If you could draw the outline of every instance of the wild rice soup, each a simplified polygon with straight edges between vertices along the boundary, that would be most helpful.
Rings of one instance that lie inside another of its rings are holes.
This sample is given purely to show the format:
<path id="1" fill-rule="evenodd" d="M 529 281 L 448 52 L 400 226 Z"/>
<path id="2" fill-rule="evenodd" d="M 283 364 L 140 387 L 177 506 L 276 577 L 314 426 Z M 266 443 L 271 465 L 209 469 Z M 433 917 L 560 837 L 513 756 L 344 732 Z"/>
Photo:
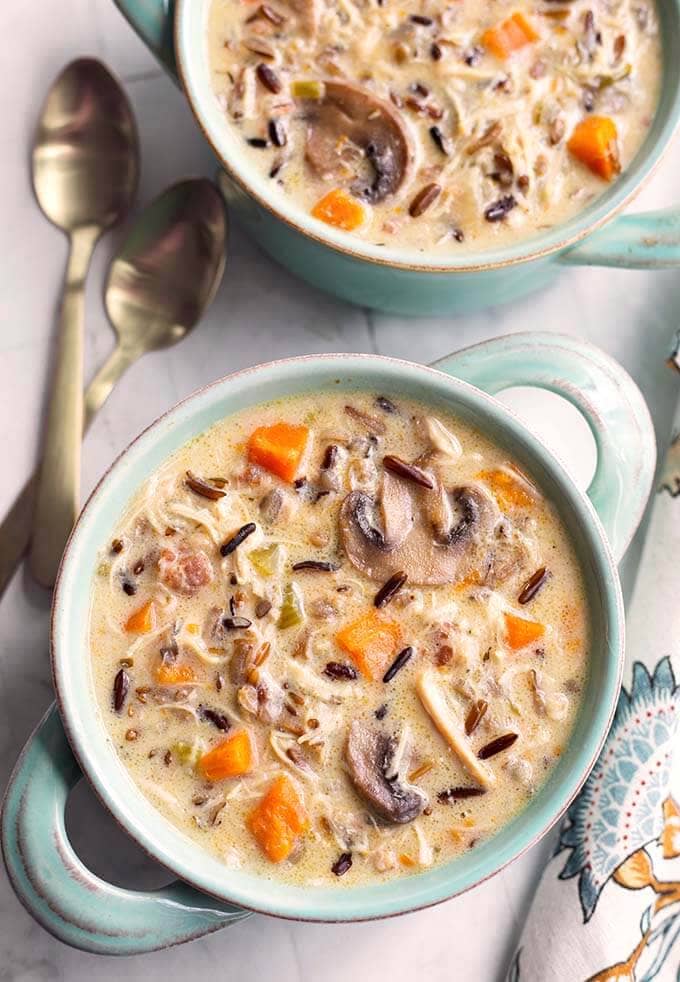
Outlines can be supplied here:
<path id="1" fill-rule="evenodd" d="M 139 788 L 169 821 L 230 866 L 294 882 L 358 884 L 403 875 L 452 859 L 490 836 L 525 806 L 553 768 L 569 739 L 587 672 L 590 624 L 581 574 L 569 537 L 551 504 L 501 449 L 453 416 L 395 396 L 342 391 L 296 397 L 248 409 L 219 423 L 174 454 L 139 491 L 103 551 L 92 594 L 90 633 L 93 674 L 102 718 L 120 758 Z"/>
<path id="2" fill-rule="evenodd" d="M 661 59 L 656 10 L 651 0 L 498 0 L 480 5 L 476 0 L 403 0 L 213 0 L 206 32 L 214 90 L 229 122 L 242 136 L 251 166 L 268 175 L 308 213 L 372 242 L 446 253 L 500 246 L 565 221 L 601 194 L 631 161 L 648 131 L 658 99 Z"/>

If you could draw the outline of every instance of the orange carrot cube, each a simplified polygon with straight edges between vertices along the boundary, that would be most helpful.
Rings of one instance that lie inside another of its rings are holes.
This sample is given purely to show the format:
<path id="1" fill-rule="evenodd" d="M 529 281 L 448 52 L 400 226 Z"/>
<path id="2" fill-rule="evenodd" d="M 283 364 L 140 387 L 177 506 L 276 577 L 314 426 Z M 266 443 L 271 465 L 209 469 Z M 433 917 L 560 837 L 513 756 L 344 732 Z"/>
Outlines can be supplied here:
<path id="1" fill-rule="evenodd" d="M 365 210 L 361 204 L 345 192 L 339 189 L 335 189 L 330 191 L 319 200 L 312 209 L 311 214 L 322 221 L 334 227 L 347 231 L 353 231 L 363 223 L 365 218 Z"/>
<path id="2" fill-rule="evenodd" d="M 620 173 L 621 167 L 617 142 L 617 130 L 614 121 L 608 117 L 592 115 L 582 120 L 574 129 L 567 145 L 571 154 L 598 176 L 608 181 Z"/>
<path id="3" fill-rule="evenodd" d="M 195 673 L 190 665 L 182 664 L 160 664 L 156 669 L 155 673 L 157 682 L 161 685 L 179 685 L 195 681 L 196 677 Z"/>
<path id="4" fill-rule="evenodd" d="M 292 482 L 295 478 L 309 442 L 309 432 L 308 427 L 281 422 L 272 425 L 257 428 L 248 439 L 247 450 L 249 460 L 288 482 Z"/>
<path id="5" fill-rule="evenodd" d="M 248 827 L 264 854 L 274 863 L 282 862 L 291 854 L 299 839 L 309 828 L 309 820 L 301 796 L 290 778 L 284 773 L 275 778 L 262 798 L 247 820 Z"/>
<path id="6" fill-rule="evenodd" d="M 534 621 L 519 617 L 513 614 L 506 612 L 504 615 L 506 638 L 507 643 L 510 648 L 514 650 L 518 650 L 540 639 L 545 634 L 545 625 L 539 622 Z"/>
<path id="7" fill-rule="evenodd" d="M 198 763 L 198 768 L 203 777 L 212 782 L 240 776 L 248 773 L 253 769 L 255 762 L 255 756 L 254 747 L 249 733 L 245 730 L 239 730 L 222 741 L 216 746 L 201 757 Z"/>
<path id="8" fill-rule="evenodd" d="M 127 633 L 144 634 L 150 633 L 154 629 L 156 620 L 155 613 L 155 606 L 153 601 L 148 601 L 129 616 L 124 626 Z"/>
<path id="9" fill-rule="evenodd" d="M 534 488 L 520 472 L 508 467 L 504 467 L 491 470 L 482 471 L 476 476 L 489 485 L 503 510 L 508 510 L 514 507 L 526 508 L 531 506 L 534 502 Z"/>
<path id="10" fill-rule="evenodd" d="M 380 678 L 396 655 L 401 643 L 401 629 L 397 623 L 383 619 L 373 607 L 369 612 L 342 628 L 336 635 L 336 642 L 350 657 L 364 676 L 371 681 Z"/>
<path id="11" fill-rule="evenodd" d="M 539 36 L 531 24 L 522 13 L 516 12 L 502 22 L 484 32 L 481 39 L 483 46 L 498 58 L 504 60 L 515 51 L 537 40 Z"/>

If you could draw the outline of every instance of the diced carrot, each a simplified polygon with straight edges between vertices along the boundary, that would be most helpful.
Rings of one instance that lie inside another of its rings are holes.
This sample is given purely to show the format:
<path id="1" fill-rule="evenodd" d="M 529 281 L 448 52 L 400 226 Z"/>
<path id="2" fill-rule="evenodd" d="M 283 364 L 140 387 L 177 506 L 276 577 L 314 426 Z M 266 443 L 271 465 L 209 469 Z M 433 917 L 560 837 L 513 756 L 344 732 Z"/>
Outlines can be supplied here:
<path id="1" fill-rule="evenodd" d="M 353 231 L 363 223 L 365 216 L 365 211 L 361 204 L 341 189 L 333 189 L 321 198 L 312 209 L 311 214 L 322 221 L 337 228 L 347 231 Z"/>
<path id="2" fill-rule="evenodd" d="M 480 585 L 482 581 L 481 575 L 479 571 L 475 569 L 470 570 L 464 577 L 455 584 L 455 590 L 461 592 L 472 587 Z"/>
<path id="3" fill-rule="evenodd" d="M 150 633 L 155 628 L 155 606 L 153 601 L 147 601 L 130 615 L 125 624 L 125 629 L 127 633 L 144 634 Z"/>
<path id="4" fill-rule="evenodd" d="M 255 761 L 254 747 L 249 733 L 245 730 L 240 730 L 225 739 L 201 757 L 198 763 L 198 768 L 201 774 L 208 780 L 213 782 L 248 774 L 253 768 Z"/>
<path id="5" fill-rule="evenodd" d="M 286 859 L 294 849 L 300 835 L 304 834 L 309 828 L 309 820 L 302 800 L 294 784 L 287 775 L 282 774 L 275 778 L 262 798 L 247 820 L 248 827 L 264 854 L 274 863 L 278 863 Z"/>
<path id="6" fill-rule="evenodd" d="M 504 616 L 506 635 L 506 640 L 510 648 L 517 650 L 525 647 L 531 643 L 536 641 L 544 635 L 545 631 L 545 625 L 539 622 L 534 621 L 519 617 L 505 611 Z"/>
<path id="7" fill-rule="evenodd" d="M 496 497 L 502 509 L 506 510 L 513 507 L 529 507 L 534 503 L 533 488 L 527 480 L 519 471 L 515 472 L 513 469 L 504 467 L 480 472 L 477 477 L 488 484 Z"/>
<path id="8" fill-rule="evenodd" d="M 161 685 L 177 685 L 195 681 L 196 677 L 194 670 L 189 665 L 183 664 L 165 664 L 161 663 L 156 669 L 155 673 L 157 682 Z"/>
<path id="9" fill-rule="evenodd" d="M 309 432 L 308 427 L 281 422 L 272 425 L 257 428 L 250 436 L 247 446 L 249 460 L 288 482 L 292 482 L 295 478 L 309 441 Z"/>
<path id="10" fill-rule="evenodd" d="M 572 133 L 567 145 L 571 154 L 598 176 L 608 181 L 620 173 L 621 167 L 617 142 L 617 130 L 614 122 L 610 117 L 593 115 L 587 117 L 577 124 Z"/>
<path id="11" fill-rule="evenodd" d="M 522 13 L 516 12 L 502 22 L 484 32 L 481 39 L 483 46 L 498 58 L 504 60 L 513 52 L 538 39 L 539 35 L 530 23 Z"/>
<path id="12" fill-rule="evenodd" d="M 383 619 L 373 607 L 366 615 L 360 617 L 343 628 L 336 635 L 336 642 L 351 658 L 364 676 L 371 681 L 381 677 L 398 651 L 401 641 L 401 630 L 398 623 Z"/>
<path id="13" fill-rule="evenodd" d="M 403 853 L 399 855 L 399 860 L 402 866 L 409 868 L 412 868 L 416 866 L 416 862 L 409 854 Z"/>

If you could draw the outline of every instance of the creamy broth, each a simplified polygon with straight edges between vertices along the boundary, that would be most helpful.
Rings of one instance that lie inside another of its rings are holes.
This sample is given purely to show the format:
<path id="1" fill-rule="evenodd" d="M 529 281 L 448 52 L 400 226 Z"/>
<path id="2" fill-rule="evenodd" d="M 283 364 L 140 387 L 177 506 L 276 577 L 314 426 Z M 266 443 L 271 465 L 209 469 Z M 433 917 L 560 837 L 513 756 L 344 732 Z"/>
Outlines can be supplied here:
<path id="1" fill-rule="evenodd" d="M 230 416 L 182 448 L 139 490 L 103 551 L 93 587 L 89 633 L 94 684 L 104 726 L 130 776 L 163 816 L 225 864 L 298 883 L 358 884 L 409 874 L 452 859 L 489 837 L 522 809 L 551 772 L 569 740 L 588 670 L 589 618 L 582 578 L 572 545 L 555 509 L 500 448 L 452 415 L 391 395 L 327 391 L 270 403 Z"/>
<path id="2" fill-rule="evenodd" d="M 215 94 L 225 114 L 225 123 L 241 134 L 250 166 L 264 174 L 305 211 L 373 243 L 447 254 L 498 247 L 565 221 L 599 196 L 635 156 L 650 126 L 658 98 L 661 58 L 655 7 L 647 0 L 496 1 L 481 5 L 473 0 L 444 3 L 426 0 L 272 0 L 267 3 L 213 0 L 207 27 L 207 44 Z"/>

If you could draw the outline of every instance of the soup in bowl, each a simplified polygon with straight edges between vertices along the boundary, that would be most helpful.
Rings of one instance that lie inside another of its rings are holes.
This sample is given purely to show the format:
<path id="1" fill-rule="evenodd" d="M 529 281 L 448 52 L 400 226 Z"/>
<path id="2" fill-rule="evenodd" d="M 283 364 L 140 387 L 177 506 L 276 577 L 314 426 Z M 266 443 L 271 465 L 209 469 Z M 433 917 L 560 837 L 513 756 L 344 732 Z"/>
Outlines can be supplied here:
<path id="1" fill-rule="evenodd" d="M 455 415 L 399 395 L 398 390 L 351 391 L 338 386 L 244 409 L 191 440 L 147 480 L 102 548 L 93 590 L 89 642 L 100 713 L 114 747 L 138 787 L 169 820 L 225 864 L 302 885 L 378 883 L 422 871 L 474 849 L 517 814 L 548 778 L 568 743 L 589 671 L 590 619 L 583 574 L 566 529 L 553 506 L 508 453 Z"/>
<path id="2" fill-rule="evenodd" d="M 227 125 L 240 135 L 249 163 L 315 219 L 378 245 L 392 244 L 441 257 L 508 244 L 564 222 L 597 198 L 631 161 L 648 133 L 659 98 L 661 52 L 655 4 L 581 0 L 532 4 L 507 0 L 481 6 L 473 0 L 444 4 L 418 0 L 408 3 L 343 0 L 275 0 L 255 6 L 234 0 L 213 0 L 207 30 L 213 87 Z"/>
<path id="3" fill-rule="evenodd" d="M 159 0 L 115 0 L 128 20 L 183 88 L 198 123 L 223 169 L 219 181 L 233 215 L 268 253 L 302 279 L 361 306 L 410 315 L 458 312 L 505 303 L 552 281 L 564 263 L 647 269 L 677 265 L 677 208 L 613 219 L 645 183 L 669 144 L 680 117 L 680 65 L 675 55 L 680 34 L 680 0 L 658 5 L 632 3 L 499 3 L 480 9 L 466 2 L 440 6 L 326 2 L 239 5 L 227 0 L 178 0 L 170 9 Z"/>
<path id="4" fill-rule="evenodd" d="M 653 430 L 637 387 L 612 360 L 579 341 L 532 334 L 486 343 L 445 360 L 438 370 L 377 356 L 339 355 L 296 358 L 239 372 L 197 393 L 150 427 L 114 464 L 84 509 L 65 553 L 55 597 L 51 646 L 58 705 L 36 730 L 11 779 L 2 814 L 2 848 L 13 885 L 27 907 L 56 936 L 90 951 L 140 952 L 195 937 L 242 917 L 244 909 L 306 920 L 355 920 L 401 913 L 444 900 L 492 875 L 539 838 L 568 806 L 598 755 L 615 704 L 622 663 L 623 613 L 615 561 L 592 503 L 524 424 L 471 381 L 493 392 L 514 382 L 552 386 L 578 402 L 598 436 L 599 463 L 591 494 L 619 557 L 639 519 L 654 470 Z M 104 803 L 133 839 L 181 880 L 154 894 L 122 890 L 93 876 L 74 853 L 62 824 L 67 794 L 80 775 L 76 760 Z"/>

